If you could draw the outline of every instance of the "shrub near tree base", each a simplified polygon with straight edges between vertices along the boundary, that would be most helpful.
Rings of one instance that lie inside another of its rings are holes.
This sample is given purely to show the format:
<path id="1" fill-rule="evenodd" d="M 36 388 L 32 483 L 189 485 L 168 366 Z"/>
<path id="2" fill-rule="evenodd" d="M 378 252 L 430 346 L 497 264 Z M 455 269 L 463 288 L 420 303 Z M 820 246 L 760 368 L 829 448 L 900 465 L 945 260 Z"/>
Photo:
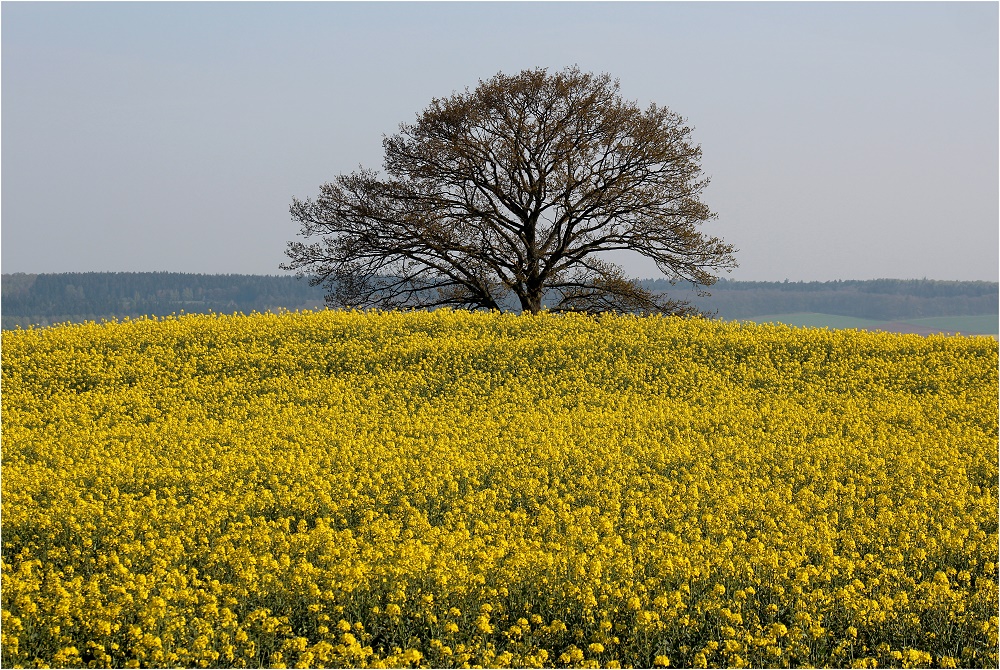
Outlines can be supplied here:
<path id="1" fill-rule="evenodd" d="M 997 666 L 997 341 L 988 338 L 928 337 L 722 323 L 702 319 L 479 314 L 461 312 L 329 313 L 184 318 L 5 332 L 2 344 L 2 665 L 14 666 L 644 666 Z"/>

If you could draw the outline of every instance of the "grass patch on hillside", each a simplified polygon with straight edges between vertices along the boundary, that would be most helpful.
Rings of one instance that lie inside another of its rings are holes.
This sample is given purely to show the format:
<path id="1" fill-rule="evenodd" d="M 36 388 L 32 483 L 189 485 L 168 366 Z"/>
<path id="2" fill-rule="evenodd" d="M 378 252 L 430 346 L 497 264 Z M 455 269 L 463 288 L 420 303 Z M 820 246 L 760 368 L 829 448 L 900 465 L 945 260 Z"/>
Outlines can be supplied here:
<path id="1" fill-rule="evenodd" d="M 949 332 L 958 332 L 964 334 L 990 334 L 995 335 L 1000 334 L 1000 316 L 994 314 L 991 315 L 934 317 L 915 319 L 906 319 L 907 323 L 930 327 Z"/>

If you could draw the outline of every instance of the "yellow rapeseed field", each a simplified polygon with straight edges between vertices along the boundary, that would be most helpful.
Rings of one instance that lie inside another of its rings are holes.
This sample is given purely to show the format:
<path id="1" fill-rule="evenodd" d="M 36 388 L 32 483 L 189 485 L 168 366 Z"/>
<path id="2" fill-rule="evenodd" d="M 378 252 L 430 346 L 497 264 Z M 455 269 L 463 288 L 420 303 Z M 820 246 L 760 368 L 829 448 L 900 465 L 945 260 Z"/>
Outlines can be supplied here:
<path id="1" fill-rule="evenodd" d="M 530 316 L 456 312 L 373 313 L 325 311 L 241 316 L 193 316 L 3 332 L 2 339 L 2 665 L 107 667 L 542 666 L 705 666 L 996 667 L 998 663 L 998 345 L 994 339 L 833 331 L 673 318 Z"/>

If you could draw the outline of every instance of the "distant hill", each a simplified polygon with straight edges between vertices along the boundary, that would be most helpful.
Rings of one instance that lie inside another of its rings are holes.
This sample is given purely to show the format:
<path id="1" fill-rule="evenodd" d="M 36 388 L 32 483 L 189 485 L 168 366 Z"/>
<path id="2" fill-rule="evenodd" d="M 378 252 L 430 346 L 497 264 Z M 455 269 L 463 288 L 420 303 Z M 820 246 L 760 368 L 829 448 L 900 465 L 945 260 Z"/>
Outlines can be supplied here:
<path id="1" fill-rule="evenodd" d="M 166 316 L 173 313 L 238 312 L 291 310 L 323 307 L 324 290 L 292 276 L 218 275 L 155 272 L 151 273 L 99 273 L 5 274 L 0 277 L 0 320 L 4 329 L 67 322 L 143 316 Z M 671 286 L 667 280 L 648 280 L 642 283 L 650 289 L 689 299 L 701 309 L 725 319 L 744 319 L 785 314 L 817 313 L 885 322 L 894 322 L 941 317 L 996 315 L 1000 310 L 1000 286 L 995 282 L 972 282 L 925 280 L 856 280 L 825 282 L 749 282 L 720 279 L 710 290 L 711 296 L 700 296 L 682 286 Z"/>
<path id="2" fill-rule="evenodd" d="M 848 280 L 824 282 L 752 282 L 721 279 L 709 289 L 710 297 L 699 297 L 689 291 L 679 291 L 666 280 L 646 280 L 643 285 L 652 290 L 672 291 L 687 297 L 705 311 L 715 312 L 724 319 L 751 319 L 757 316 L 796 313 L 818 313 L 882 321 L 892 321 L 949 316 L 994 315 L 1000 313 L 1000 286 L 997 282 L 881 279 L 873 280 Z"/>

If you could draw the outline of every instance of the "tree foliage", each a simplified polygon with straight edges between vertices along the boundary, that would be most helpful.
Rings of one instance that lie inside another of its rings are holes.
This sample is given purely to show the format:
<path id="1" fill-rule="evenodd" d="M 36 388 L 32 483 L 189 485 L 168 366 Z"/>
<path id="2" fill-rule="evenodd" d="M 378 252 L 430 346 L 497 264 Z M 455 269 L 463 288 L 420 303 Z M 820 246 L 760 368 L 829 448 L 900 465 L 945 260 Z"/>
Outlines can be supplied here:
<path id="1" fill-rule="evenodd" d="M 716 217 L 700 199 L 708 180 L 701 174 L 701 153 L 682 117 L 654 103 L 644 110 L 619 95 L 619 83 L 606 74 L 597 76 L 570 67 L 553 75 L 540 68 L 510 76 L 499 74 L 474 89 L 432 101 L 413 124 L 401 124 L 398 134 L 384 138 L 384 175 L 363 168 L 322 185 L 317 199 L 293 200 L 290 211 L 303 236 L 317 241 L 288 243 L 286 268 L 329 288 L 328 302 L 334 305 L 384 308 L 448 306 L 475 309 L 500 309 L 514 297 L 523 311 L 623 311 L 689 313 L 693 306 L 646 290 L 601 254 L 623 249 L 647 256 L 670 279 L 707 287 L 716 280 L 715 272 L 735 268 L 734 247 L 700 232 L 699 226 Z"/>

